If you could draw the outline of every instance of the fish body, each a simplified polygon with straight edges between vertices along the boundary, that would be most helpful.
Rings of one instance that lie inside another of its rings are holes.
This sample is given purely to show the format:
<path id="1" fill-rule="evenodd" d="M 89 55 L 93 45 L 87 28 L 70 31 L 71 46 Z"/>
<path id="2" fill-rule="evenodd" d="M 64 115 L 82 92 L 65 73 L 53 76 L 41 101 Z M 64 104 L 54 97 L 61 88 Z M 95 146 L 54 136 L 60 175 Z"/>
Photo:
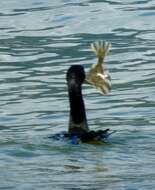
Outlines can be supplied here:
<path id="1" fill-rule="evenodd" d="M 103 94 L 107 94 L 111 89 L 111 78 L 108 72 L 105 67 L 104 59 L 108 52 L 110 47 L 111 47 L 111 44 L 107 42 L 101 41 L 97 41 L 93 43 L 92 42 L 91 47 L 92 49 L 95 53 L 97 57 L 98 58 L 97 63 L 93 64 L 91 68 L 87 74 L 86 75 L 86 82 L 92 85 L 97 89 Z"/>

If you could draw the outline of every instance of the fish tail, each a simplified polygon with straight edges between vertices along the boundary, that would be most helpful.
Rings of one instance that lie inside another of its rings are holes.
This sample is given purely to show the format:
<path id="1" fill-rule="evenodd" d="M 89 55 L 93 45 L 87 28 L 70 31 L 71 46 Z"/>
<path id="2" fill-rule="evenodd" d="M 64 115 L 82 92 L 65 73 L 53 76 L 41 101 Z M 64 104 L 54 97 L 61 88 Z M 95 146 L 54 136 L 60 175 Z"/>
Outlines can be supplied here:
<path id="1" fill-rule="evenodd" d="M 105 55 L 108 53 L 111 46 L 111 43 L 102 41 L 103 40 L 98 40 L 100 41 L 95 41 L 95 42 L 91 44 L 91 49 L 94 51 L 98 58 L 100 58 L 104 59 Z"/>

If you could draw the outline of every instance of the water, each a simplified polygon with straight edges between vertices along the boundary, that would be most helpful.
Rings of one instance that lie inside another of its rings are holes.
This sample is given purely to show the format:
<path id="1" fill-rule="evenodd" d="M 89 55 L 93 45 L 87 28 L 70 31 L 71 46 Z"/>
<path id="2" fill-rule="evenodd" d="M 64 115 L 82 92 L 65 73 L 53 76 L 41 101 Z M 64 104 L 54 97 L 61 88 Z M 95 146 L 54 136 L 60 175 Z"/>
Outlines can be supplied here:
<path id="1" fill-rule="evenodd" d="M 99 190 L 103 189 L 110 190 L 153 190 L 155 186 L 155 156 L 154 152 L 155 134 L 155 104 L 154 100 L 155 86 L 155 27 L 154 23 L 155 15 L 155 2 L 150 0 L 140 1 L 136 0 L 116 1 L 108 0 L 104 1 L 100 0 L 30 0 L 0 0 L 0 7 L 0 172 L 0 189 L 19 190 L 42 189 L 47 190 L 51 189 L 62 190 L 94 189 Z M 107 65 L 111 74 L 113 87 L 109 95 L 103 96 L 90 86 L 84 85 L 83 90 L 90 129 L 101 129 L 110 128 L 118 131 L 111 138 L 109 142 L 102 145 L 88 144 L 73 145 L 67 142 L 48 139 L 48 135 L 67 130 L 69 109 L 65 76 L 67 70 L 71 64 L 82 64 L 86 70 L 96 61 L 95 55 L 89 49 L 90 43 L 99 39 L 112 42 L 112 48 L 110 53 L 106 58 Z"/>

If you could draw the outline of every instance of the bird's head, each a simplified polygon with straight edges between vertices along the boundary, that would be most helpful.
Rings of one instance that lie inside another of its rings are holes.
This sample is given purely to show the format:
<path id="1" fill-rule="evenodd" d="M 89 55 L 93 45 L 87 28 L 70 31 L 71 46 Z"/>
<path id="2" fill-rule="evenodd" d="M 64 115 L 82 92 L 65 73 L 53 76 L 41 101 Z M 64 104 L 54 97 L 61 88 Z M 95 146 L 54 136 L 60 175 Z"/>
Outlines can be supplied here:
<path id="1" fill-rule="evenodd" d="M 80 65 L 74 65 L 72 66 L 68 69 L 66 78 L 68 82 L 71 81 L 78 82 L 76 83 L 82 84 L 84 82 L 85 78 L 85 74 L 84 67 Z"/>

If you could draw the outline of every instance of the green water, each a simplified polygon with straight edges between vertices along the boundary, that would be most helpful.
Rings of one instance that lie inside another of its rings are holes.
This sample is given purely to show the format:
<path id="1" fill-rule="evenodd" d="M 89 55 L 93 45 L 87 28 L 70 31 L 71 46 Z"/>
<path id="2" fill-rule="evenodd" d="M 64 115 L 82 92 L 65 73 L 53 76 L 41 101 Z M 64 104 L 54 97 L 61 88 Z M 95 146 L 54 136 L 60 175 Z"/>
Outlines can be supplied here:
<path id="1" fill-rule="evenodd" d="M 52 189 L 59 190 L 113 190 L 155 190 L 155 146 L 155 103 L 154 99 L 155 89 L 155 22 L 154 1 L 148 0 L 139 1 L 131 0 L 104 1 L 100 0 L 37 0 L 0 0 L 0 7 L 0 172 L 0 189 L 17 190 L 48 190 Z M 103 39 L 112 43 L 111 53 L 105 58 L 112 77 L 112 91 L 106 96 L 101 95 L 88 85 L 83 85 L 83 93 L 87 112 L 88 122 L 91 129 L 99 129 L 110 128 L 118 131 L 109 139 L 109 143 L 103 145 L 85 144 L 73 145 L 65 141 L 58 141 L 46 138 L 50 135 L 67 130 L 69 113 L 69 109 L 65 75 L 68 68 L 73 64 L 82 64 L 86 70 L 96 61 L 95 55 L 90 50 L 90 43 L 99 39 Z"/>

